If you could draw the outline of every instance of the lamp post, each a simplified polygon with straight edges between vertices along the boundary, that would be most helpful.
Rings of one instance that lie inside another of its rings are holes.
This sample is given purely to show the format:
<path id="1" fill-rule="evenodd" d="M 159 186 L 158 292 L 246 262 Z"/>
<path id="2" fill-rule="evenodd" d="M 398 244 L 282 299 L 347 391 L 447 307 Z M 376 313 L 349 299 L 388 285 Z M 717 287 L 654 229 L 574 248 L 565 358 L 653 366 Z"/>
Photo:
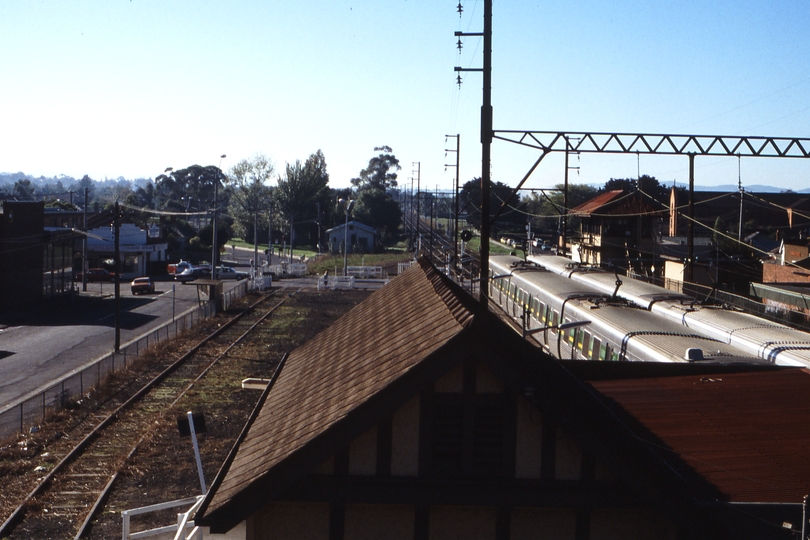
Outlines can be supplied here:
<path id="1" fill-rule="evenodd" d="M 220 160 L 214 186 L 215 189 L 214 194 L 214 203 L 212 223 L 212 253 L 211 276 L 212 280 L 216 279 L 216 270 L 217 242 L 217 204 L 218 186 L 220 181 L 221 171 L 221 161 L 227 156 L 222 153 Z"/>
<path id="2" fill-rule="evenodd" d="M 339 199 L 339 202 L 347 202 L 347 204 L 345 212 L 344 239 L 344 276 L 348 275 L 347 274 L 347 266 L 348 244 L 348 217 L 353 205 L 355 201 L 351 199 L 347 201 L 343 199 Z"/>

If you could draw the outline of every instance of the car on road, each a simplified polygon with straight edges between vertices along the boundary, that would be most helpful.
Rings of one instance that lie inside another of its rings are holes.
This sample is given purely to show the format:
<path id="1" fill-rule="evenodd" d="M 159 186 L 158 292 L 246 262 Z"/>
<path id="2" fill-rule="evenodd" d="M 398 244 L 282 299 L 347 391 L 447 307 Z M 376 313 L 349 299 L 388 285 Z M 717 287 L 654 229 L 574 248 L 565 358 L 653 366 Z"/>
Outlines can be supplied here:
<path id="1" fill-rule="evenodd" d="M 87 282 L 114 282 L 116 279 L 116 274 L 109 271 L 103 268 L 90 268 L 87 272 Z M 82 273 L 76 273 L 74 277 L 74 281 L 82 281 Z"/>
<path id="2" fill-rule="evenodd" d="M 155 285 L 153 281 L 148 277 L 139 277 L 134 279 L 131 283 L 131 291 L 133 295 L 148 293 L 155 293 Z"/>
<path id="3" fill-rule="evenodd" d="M 210 276 L 211 271 L 209 265 L 205 265 L 201 266 L 190 267 L 175 275 L 175 280 L 184 283 L 199 278 L 204 278 Z"/>
<path id="4" fill-rule="evenodd" d="M 216 275 L 217 279 L 230 279 L 241 280 L 246 279 L 249 277 L 246 272 L 238 271 L 231 267 L 227 267 L 219 266 L 216 270 Z"/>

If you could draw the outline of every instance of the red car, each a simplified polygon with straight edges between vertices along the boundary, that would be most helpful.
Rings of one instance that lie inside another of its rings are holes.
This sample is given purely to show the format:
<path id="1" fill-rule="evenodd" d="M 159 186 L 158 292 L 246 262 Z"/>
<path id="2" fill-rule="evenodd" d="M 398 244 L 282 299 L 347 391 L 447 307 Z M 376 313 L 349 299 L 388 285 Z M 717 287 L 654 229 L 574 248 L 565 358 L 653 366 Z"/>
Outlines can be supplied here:
<path id="1" fill-rule="evenodd" d="M 114 282 L 116 278 L 116 275 L 102 268 L 92 268 L 87 270 L 87 282 L 95 282 L 99 281 L 106 282 Z M 82 281 L 82 273 L 76 273 L 74 279 L 76 281 Z"/>

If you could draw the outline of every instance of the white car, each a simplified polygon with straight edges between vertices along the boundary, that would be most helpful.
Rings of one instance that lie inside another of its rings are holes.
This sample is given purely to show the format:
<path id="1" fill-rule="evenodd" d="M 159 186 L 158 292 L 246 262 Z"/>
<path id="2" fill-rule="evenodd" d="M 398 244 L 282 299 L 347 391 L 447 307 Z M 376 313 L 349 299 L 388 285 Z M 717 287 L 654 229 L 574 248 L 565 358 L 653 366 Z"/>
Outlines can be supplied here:
<path id="1" fill-rule="evenodd" d="M 229 267 L 223 267 L 221 266 L 216 268 L 216 277 L 219 279 L 230 279 L 241 280 L 246 279 L 250 276 L 245 272 L 238 271 L 233 268 Z"/>

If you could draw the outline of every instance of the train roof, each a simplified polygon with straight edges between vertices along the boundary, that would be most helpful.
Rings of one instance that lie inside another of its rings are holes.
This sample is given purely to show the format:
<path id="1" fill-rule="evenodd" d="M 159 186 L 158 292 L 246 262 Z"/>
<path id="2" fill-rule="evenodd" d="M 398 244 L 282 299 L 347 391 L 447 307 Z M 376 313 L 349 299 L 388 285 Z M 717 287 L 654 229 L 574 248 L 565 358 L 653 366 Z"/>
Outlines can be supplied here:
<path id="1" fill-rule="evenodd" d="M 616 288 L 616 279 L 620 279 L 621 283 L 616 294 L 647 309 L 654 303 L 665 300 L 688 303 L 694 301 L 689 296 L 649 283 L 624 276 L 620 276 L 602 269 L 577 263 L 561 256 L 532 256 L 530 260 L 554 272 L 568 277 L 576 273 L 579 279 L 605 292 L 612 293 Z"/>
<path id="2" fill-rule="evenodd" d="M 659 316 L 628 302 L 594 290 L 591 285 L 569 279 L 557 274 L 521 261 L 514 256 L 503 256 L 497 258 L 492 267 L 513 279 L 562 300 L 567 300 L 567 314 L 576 313 L 576 318 L 592 321 L 584 330 L 594 334 L 613 337 L 618 344 L 631 343 L 640 350 L 646 351 L 650 358 L 660 358 L 661 353 L 672 359 L 708 363 L 741 363 L 760 364 L 765 362 L 747 354 L 738 348 L 689 328 L 673 320 Z M 688 349 L 700 349 L 701 353 L 696 356 L 689 356 Z M 542 334 L 535 334 L 535 340 L 542 340 Z"/>

